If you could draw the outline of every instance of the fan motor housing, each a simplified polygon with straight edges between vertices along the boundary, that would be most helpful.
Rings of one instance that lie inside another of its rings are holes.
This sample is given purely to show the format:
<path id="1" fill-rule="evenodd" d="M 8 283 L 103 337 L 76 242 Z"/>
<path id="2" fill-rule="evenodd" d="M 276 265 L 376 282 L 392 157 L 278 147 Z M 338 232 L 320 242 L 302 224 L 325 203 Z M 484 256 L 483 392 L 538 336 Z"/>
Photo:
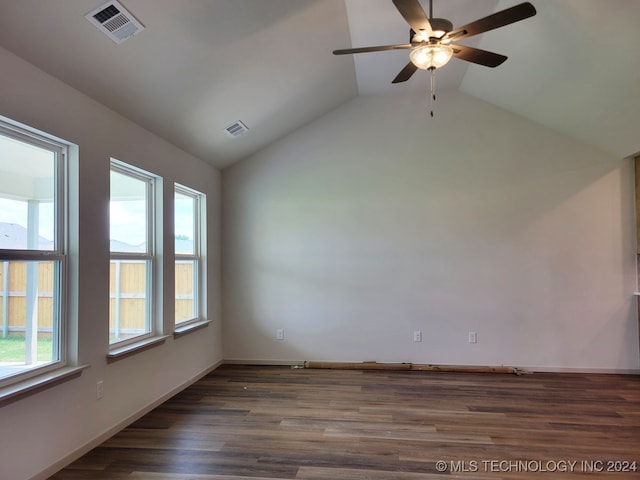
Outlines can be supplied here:
<path id="1" fill-rule="evenodd" d="M 441 33 L 435 38 L 440 38 L 453 29 L 453 25 L 451 21 L 443 18 L 430 18 L 429 21 L 432 31 Z M 410 43 L 419 43 L 422 41 L 428 41 L 428 39 L 415 39 L 417 32 L 410 28 Z"/>
<path id="2" fill-rule="evenodd" d="M 441 35 L 443 35 L 447 33 L 452 30 L 453 30 L 453 26 L 452 22 L 446 19 L 442 18 L 430 18 L 429 21 L 433 32 L 445 32 Z"/>

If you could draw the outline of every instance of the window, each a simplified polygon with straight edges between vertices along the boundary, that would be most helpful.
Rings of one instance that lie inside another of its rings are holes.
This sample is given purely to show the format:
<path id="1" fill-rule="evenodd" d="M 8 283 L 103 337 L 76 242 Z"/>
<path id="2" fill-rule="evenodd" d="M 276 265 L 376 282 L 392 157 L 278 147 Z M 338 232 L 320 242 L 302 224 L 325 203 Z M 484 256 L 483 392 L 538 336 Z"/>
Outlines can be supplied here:
<path id="1" fill-rule="evenodd" d="M 204 279 L 204 270 L 202 266 L 202 234 L 206 230 L 203 226 L 204 195 L 181 185 L 176 184 L 174 194 L 174 226 L 175 248 L 175 325 L 184 324 L 201 319 L 204 315 L 203 297 Z"/>
<path id="2" fill-rule="evenodd" d="M 67 205 L 66 161 L 68 145 L 52 139 L 44 134 L 11 124 L 0 119 L 0 387 L 65 366 L 66 359 L 66 325 Z"/>
<path id="3" fill-rule="evenodd" d="M 110 194 L 110 298 L 109 327 L 110 344 L 126 345 L 155 334 L 153 305 L 155 244 L 155 220 L 154 200 L 157 177 L 113 159 L 111 163 Z"/>

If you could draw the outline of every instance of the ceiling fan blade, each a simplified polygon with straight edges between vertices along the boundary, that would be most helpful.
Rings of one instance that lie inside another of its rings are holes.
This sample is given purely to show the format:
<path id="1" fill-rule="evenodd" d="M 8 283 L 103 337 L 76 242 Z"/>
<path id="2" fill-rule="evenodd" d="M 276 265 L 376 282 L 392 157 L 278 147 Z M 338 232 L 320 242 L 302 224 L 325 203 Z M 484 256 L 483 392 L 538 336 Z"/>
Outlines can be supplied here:
<path id="1" fill-rule="evenodd" d="M 448 40 L 455 41 L 514 23 L 536 15 L 536 9 L 530 2 L 526 2 L 501 11 L 470 23 L 461 27 L 456 28 L 445 35 L 443 40 Z"/>
<path id="2" fill-rule="evenodd" d="M 418 0 L 392 0 L 397 9 L 406 21 L 416 33 L 419 32 L 423 32 L 423 38 L 426 40 L 434 35 L 428 18 Z"/>
<path id="3" fill-rule="evenodd" d="M 452 45 L 453 52 L 453 56 L 459 59 L 463 60 L 488 67 L 494 68 L 502 64 L 508 57 L 503 55 L 479 49 L 461 45 Z"/>
<path id="4" fill-rule="evenodd" d="M 419 68 L 411 62 L 409 62 L 399 73 L 394 79 L 391 83 L 398 83 L 407 81 L 416 71 Z"/>
<path id="5" fill-rule="evenodd" d="M 412 44 L 397 44 L 395 45 L 376 46 L 344 49 L 334 50 L 332 54 L 337 55 L 352 54 L 361 53 L 373 52 L 382 51 L 404 49 L 408 49 L 412 48 Z"/>

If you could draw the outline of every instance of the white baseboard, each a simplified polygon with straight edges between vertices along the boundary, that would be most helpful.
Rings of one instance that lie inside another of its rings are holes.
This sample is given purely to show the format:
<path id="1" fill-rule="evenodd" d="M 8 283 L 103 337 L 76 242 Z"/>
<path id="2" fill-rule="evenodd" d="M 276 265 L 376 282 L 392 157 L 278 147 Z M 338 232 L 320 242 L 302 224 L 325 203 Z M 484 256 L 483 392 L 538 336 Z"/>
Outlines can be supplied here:
<path id="1" fill-rule="evenodd" d="M 223 364 L 222 360 L 217 362 L 212 366 L 205 369 L 146 406 L 97 436 L 59 461 L 43 470 L 31 478 L 31 480 L 45 480 L 53 475 L 104 442 L 123 429 L 186 388 L 199 380 Z"/>
<path id="2" fill-rule="evenodd" d="M 531 372 L 548 373 L 562 373 L 595 374 L 612 374 L 635 375 L 640 375 L 640 369 L 615 369 L 593 368 L 576 368 L 554 367 L 518 367 L 524 370 Z"/>

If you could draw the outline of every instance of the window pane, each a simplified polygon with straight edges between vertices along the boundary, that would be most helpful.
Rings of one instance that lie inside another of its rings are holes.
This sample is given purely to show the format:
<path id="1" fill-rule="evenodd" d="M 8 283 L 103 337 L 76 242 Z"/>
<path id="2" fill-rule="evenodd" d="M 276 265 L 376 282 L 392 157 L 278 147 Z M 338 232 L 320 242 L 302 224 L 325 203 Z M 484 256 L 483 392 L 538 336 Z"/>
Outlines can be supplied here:
<path id="1" fill-rule="evenodd" d="M 176 191 L 174 199 L 175 248 L 175 254 L 195 254 L 195 247 L 194 240 L 195 230 L 196 200 L 193 196 L 189 196 Z"/>
<path id="2" fill-rule="evenodd" d="M 175 183 L 174 198 L 174 229 L 176 262 L 175 267 L 175 323 L 179 324 L 198 319 L 202 314 L 203 307 L 200 293 L 203 287 L 201 283 L 202 279 L 200 275 L 201 250 L 200 227 L 204 195 L 181 185 Z"/>
<path id="3" fill-rule="evenodd" d="M 58 262 L 48 261 L 2 261 L 0 265 L 0 323 L 1 327 L 0 344 L 0 378 L 11 376 L 33 368 L 59 361 L 59 318 L 57 301 L 59 284 L 56 280 L 59 267 Z"/>
<path id="4" fill-rule="evenodd" d="M 147 181 L 111 170 L 110 216 L 110 243 L 112 252 L 147 252 L 148 217 Z"/>
<path id="5" fill-rule="evenodd" d="M 197 296 L 194 286 L 197 285 L 196 279 L 197 273 L 197 261 L 193 260 L 178 260 L 175 266 L 175 322 L 177 323 L 196 318 L 198 316 L 197 305 Z"/>
<path id="6" fill-rule="evenodd" d="M 0 134 L 0 249 L 25 250 L 55 250 L 54 211 L 56 156 L 54 151 L 23 142 Z"/>
<path id="7" fill-rule="evenodd" d="M 122 260 L 111 260 L 110 265 L 110 315 L 109 322 L 110 343 L 114 343 L 151 332 L 148 296 L 148 281 L 150 269 L 150 261 Z"/>

